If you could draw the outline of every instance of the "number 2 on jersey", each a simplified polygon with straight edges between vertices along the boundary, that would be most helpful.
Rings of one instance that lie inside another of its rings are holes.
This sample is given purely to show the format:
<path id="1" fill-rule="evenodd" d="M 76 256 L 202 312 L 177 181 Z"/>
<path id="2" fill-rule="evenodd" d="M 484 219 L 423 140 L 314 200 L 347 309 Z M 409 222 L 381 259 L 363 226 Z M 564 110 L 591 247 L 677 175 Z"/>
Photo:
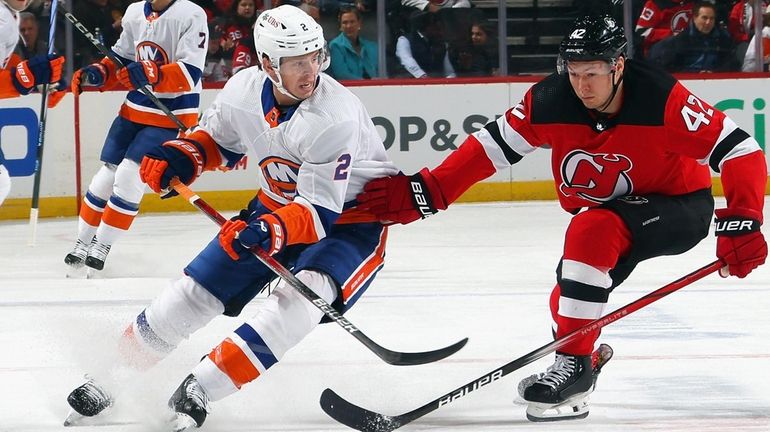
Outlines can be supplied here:
<path id="1" fill-rule="evenodd" d="M 697 131 L 702 124 L 709 125 L 713 114 L 713 109 L 706 109 L 701 101 L 693 95 L 689 95 L 687 99 L 688 105 L 683 106 L 681 113 L 688 130 L 692 132 Z M 689 106 L 690 104 L 698 109 L 696 110 Z"/>
<path id="2" fill-rule="evenodd" d="M 339 163 L 335 171 L 334 180 L 343 180 L 347 179 L 348 175 L 348 170 L 350 166 L 351 162 L 351 158 L 350 154 L 342 154 L 337 160 Z"/>

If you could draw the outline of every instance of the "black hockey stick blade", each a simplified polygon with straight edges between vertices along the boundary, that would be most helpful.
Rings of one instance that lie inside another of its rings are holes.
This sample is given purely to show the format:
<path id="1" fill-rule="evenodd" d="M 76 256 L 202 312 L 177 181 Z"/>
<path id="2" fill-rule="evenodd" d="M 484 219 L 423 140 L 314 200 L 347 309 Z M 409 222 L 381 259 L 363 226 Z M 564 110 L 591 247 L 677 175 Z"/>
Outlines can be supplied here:
<path id="1" fill-rule="evenodd" d="M 390 432 L 415 419 L 422 415 L 418 415 L 413 418 L 409 418 L 409 413 L 398 416 L 389 416 L 377 413 L 355 405 L 349 402 L 341 397 L 331 389 L 327 388 L 322 393 L 320 401 L 323 410 L 330 416 L 339 422 L 353 429 L 368 432 Z"/>
<path id="2" fill-rule="evenodd" d="M 393 365 L 420 365 L 433 362 L 438 361 L 450 356 L 463 348 L 468 341 L 468 337 L 463 339 L 453 344 L 446 347 L 431 351 L 419 352 L 398 352 L 392 351 L 378 345 L 376 354 L 387 363 Z"/>

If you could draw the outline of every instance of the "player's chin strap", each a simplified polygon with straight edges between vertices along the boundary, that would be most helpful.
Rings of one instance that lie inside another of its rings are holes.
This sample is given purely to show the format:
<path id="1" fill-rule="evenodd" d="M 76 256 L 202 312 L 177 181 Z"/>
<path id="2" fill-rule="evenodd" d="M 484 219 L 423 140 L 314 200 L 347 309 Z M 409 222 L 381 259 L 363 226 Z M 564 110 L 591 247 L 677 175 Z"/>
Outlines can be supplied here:
<path id="1" fill-rule="evenodd" d="M 276 69 L 276 74 L 278 77 L 278 81 L 275 80 L 268 74 L 269 79 L 271 80 L 275 88 L 281 93 L 291 98 L 296 101 L 301 102 L 302 100 L 289 92 L 288 90 L 283 87 L 280 72 Z"/>
<path id="2" fill-rule="evenodd" d="M 616 69 L 614 66 L 612 70 L 611 78 L 613 82 L 613 89 L 611 94 L 606 101 L 600 108 L 596 109 L 596 112 L 603 113 L 606 108 L 610 105 L 616 96 L 618 90 L 620 86 L 623 81 L 623 75 L 620 76 L 619 80 L 615 84 L 615 79 Z"/>
<path id="3" fill-rule="evenodd" d="M 282 84 L 282 81 L 279 70 L 275 70 L 278 77 L 278 81 L 274 80 L 268 73 L 268 77 L 271 81 L 276 89 L 281 93 L 289 97 L 298 102 L 305 100 L 300 98 L 299 98 L 289 92 Z M 315 80 L 315 87 L 317 87 L 320 79 L 320 72 Z"/>

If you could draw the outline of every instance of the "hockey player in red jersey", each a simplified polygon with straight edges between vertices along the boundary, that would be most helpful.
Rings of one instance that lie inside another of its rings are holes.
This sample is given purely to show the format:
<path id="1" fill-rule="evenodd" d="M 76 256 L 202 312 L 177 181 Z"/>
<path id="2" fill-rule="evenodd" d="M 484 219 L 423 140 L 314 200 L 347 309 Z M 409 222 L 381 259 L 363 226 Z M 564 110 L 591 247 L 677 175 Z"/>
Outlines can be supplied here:
<path id="1" fill-rule="evenodd" d="M 574 216 L 566 230 L 563 254 L 557 269 L 557 282 L 549 301 L 556 328 L 555 337 L 561 337 L 602 315 L 611 291 L 625 280 L 640 261 L 659 256 L 682 254 L 700 242 L 708 233 L 714 206 L 709 168 L 720 174 L 728 205 L 716 211 L 716 254 L 725 264 L 721 275 L 744 277 L 767 259 L 767 244 L 760 229 L 767 176 L 766 158 L 755 140 L 722 112 L 697 97 L 667 73 L 625 58 L 626 40 L 622 29 L 610 16 L 588 16 L 577 19 L 560 46 L 559 71 L 529 89 L 522 101 L 469 137 L 435 169 L 424 169 L 410 177 L 403 174 L 371 181 L 358 197 L 359 204 L 384 220 L 406 224 L 445 209 L 472 185 L 512 165 L 537 148 L 551 148 L 551 165 L 560 205 Z M 587 395 L 593 391 L 595 370 L 590 357 L 599 332 L 594 331 L 558 350 L 555 363 L 522 391 L 530 421 L 582 418 L 588 415 Z"/>

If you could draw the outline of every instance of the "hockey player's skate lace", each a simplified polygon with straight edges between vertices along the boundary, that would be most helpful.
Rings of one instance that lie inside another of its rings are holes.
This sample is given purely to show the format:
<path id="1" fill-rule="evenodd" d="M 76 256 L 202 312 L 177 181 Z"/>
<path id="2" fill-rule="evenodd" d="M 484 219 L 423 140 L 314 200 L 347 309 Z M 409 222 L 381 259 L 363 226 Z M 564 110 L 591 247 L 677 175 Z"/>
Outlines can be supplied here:
<path id="1" fill-rule="evenodd" d="M 88 255 L 85 260 L 85 265 L 96 270 L 102 270 L 107 256 L 112 246 L 101 242 L 94 236 L 88 251 Z"/>
<path id="2" fill-rule="evenodd" d="M 592 354 L 593 386 L 595 386 L 599 375 L 602 369 L 612 357 L 614 352 L 612 348 L 607 344 L 602 343 Z M 525 390 L 537 381 L 541 379 L 555 367 L 556 363 L 555 363 L 547 367 L 545 372 L 533 374 L 520 380 L 517 387 L 518 396 L 523 399 Z M 526 404 L 527 402 L 523 400 L 515 400 L 514 402 L 518 404 L 522 403 Z"/>
<path id="3" fill-rule="evenodd" d="M 171 397 L 168 403 L 169 407 L 176 412 L 176 418 L 173 426 L 175 432 L 180 432 L 194 427 L 199 428 L 205 420 L 208 413 L 208 397 L 203 389 L 198 382 L 194 375 L 190 374 L 183 381 Z"/>
<path id="4" fill-rule="evenodd" d="M 82 241 L 83 240 L 78 239 L 72 252 L 71 252 L 65 256 L 64 262 L 73 268 L 79 268 L 83 266 L 88 253 L 89 245 Z"/>
<path id="5" fill-rule="evenodd" d="M 87 377 L 87 381 L 83 384 L 75 389 L 68 395 L 67 400 L 74 413 L 70 413 L 65 421 L 65 426 L 75 423 L 80 416 L 85 417 L 92 417 L 97 415 L 109 407 L 113 405 L 114 401 L 111 395 L 103 388 L 96 383 L 91 378 Z"/>
<path id="6" fill-rule="evenodd" d="M 594 385 L 594 378 L 591 355 L 579 356 L 557 353 L 555 363 L 539 379 L 524 390 L 523 398 L 528 403 L 527 412 L 527 418 L 535 422 L 585 418 L 589 414 L 588 395 L 592 392 Z"/>

